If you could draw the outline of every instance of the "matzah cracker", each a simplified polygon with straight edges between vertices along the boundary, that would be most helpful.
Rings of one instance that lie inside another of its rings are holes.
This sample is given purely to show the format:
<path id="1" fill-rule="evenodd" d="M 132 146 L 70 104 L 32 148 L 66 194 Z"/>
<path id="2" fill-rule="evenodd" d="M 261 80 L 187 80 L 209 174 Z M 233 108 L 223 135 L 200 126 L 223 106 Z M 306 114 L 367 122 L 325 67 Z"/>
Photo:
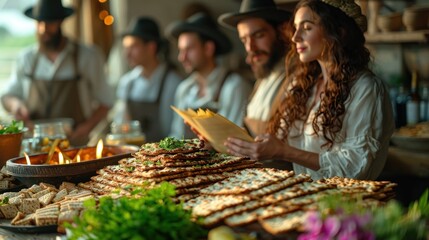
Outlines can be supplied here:
<path id="1" fill-rule="evenodd" d="M 268 232 L 274 235 L 285 233 L 298 228 L 302 225 L 305 220 L 307 214 L 303 211 L 297 211 L 285 215 L 272 218 L 259 221 L 263 228 Z"/>
<path id="2" fill-rule="evenodd" d="M 223 210 L 223 209 L 241 204 L 242 204 L 250 200 L 250 197 L 245 195 L 220 195 L 214 196 L 200 195 L 202 196 L 192 199 L 184 204 L 184 208 L 192 208 L 192 214 L 195 216 L 207 216 L 217 211 Z"/>
<path id="3" fill-rule="evenodd" d="M 16 205 L 10 204 L 3 204 L 5 205 L 0 205 L 0 210 L 5 218 L 7 219 L 11 219 L 15 217 L 18 212 L 18 207 L 17 209 Z"/>
<path id="4" fill-rule="evenodd" d="M 246 193 L 253 190 L 259 189 L 263 187 L 279 181 L 282 181 L 294 175 L 294 171 L 286 171 L 269 168 L 256 168 L 254 169 L 246 169 L 238 173 L 234 176 L 212 185 L 200 191 L 205 194 L 210 194 L 214 195 L 219 194 L 241 194 Z"/>
<path id="5" fill-rule="evenodd" d="M 164 149 L 159 146 L 159 142 L 147 143 L 142 145 L 138 153 L 139 154 L 143 155 L 156 156 L 160 154 L 170 154 L 185 153 L 189 153 L 193 152 L 200 151 L 203 146 L 203 142 L 198 139 L 183 139 L 185 140 L 180 140 L 184 142 L 184 146 L 182 147 L 177 148 L 169 150 Z"/>

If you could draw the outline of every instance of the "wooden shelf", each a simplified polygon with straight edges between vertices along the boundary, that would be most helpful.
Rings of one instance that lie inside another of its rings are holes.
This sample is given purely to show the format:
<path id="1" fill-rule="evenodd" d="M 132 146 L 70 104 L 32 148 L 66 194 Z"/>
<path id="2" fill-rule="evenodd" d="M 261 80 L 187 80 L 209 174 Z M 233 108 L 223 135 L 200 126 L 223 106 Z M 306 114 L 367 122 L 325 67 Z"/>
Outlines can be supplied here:
<path id="1" fill-rule="evenodd" d="M 365 34 L 367 44 L 368 43 L 428 43 L 429 41 L 429 30 L 419 30 L 421 31 L 416 31 L 410 32 L 406 31 L 396 32 L 385 32 L 374 34 Z"/>

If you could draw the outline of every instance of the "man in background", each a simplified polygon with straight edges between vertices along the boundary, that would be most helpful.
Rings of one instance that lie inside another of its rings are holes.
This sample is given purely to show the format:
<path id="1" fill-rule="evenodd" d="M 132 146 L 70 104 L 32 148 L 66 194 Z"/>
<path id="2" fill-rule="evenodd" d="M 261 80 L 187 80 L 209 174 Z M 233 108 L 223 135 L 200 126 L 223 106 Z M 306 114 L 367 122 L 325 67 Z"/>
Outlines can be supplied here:
<path id="1" fill-rule="evenodd" d="M 64 19 L 73 14 L 74 10 L 63 6 L 60 0 L 39 0 L 35 6 L 31 7 L 24 12 L 25 15 L 35 20 L 37 24 L 36 31 L 38 44 L 27 48 L 20 54 L 8 85 L 1 99 L 4 108 L 13 115 L 15 119 L 22 120 L 31 128 L 34 120 L 41 119 L 64 118 L 72 118 L 74 122 L 74 128 L 69 138 L 73 145 L 82 145 L 88 142 L 89 133 L 106 115 L 114 101 L 114 93 L 105 81 L 104 64 L 104 57 L 99 49 L 74 42 L 63 35 L 61 27 Z"/>
<path id="2" fill-rule="evenodd" d="M 118 100 L 115 108 L 119 110 L 115 117 L 115 121 L 139 120 L 147 142 L 159 141 L 169 135 L 172 119 L 174 114 L 170 107 L 173 103 L 176 89 L 182 78 L 168 61 L 162 58 L 161 54 L 167 46 L 161 37 L 158 25 L 152 18 L 146 17 L 140 17 L 131 23 L 127 32 L 122 35 L 122 43 L 124 50 L 125 56 L 132 69 L 123 76 L 121 78 L 118 85 L 117 94 Z"/>
<path id="3" fill-rule="evenodd" d="M 221 25 L 238 32 L 238 35 L 244 46 L 247 53 L 246 63 L 250 65 L 256 79 L 256 82 L 249 102 L 246 109 L 246 115 L 244 120 L 245 126 L 253 137 L 254 136 L 265 133 L 268 122 L 275 110 L 277 101 L 281 99 L 283 95 L 282 86 L 285 82 L 285 71 L 284 60 L 287 44 L 282 41 L 281 32 L 281 26 L 290 19 L 291 13 L 277 8 L 273 0 L 243 0 L 239 12 L 230 13 L 226 13 L 219 16 L 218 21 Z"/>
<path id="4" fill-rule="evenodd" d="M 179 51 L 178 58 L 189 77 L 180 84 L 177 90 L 175 98 L 175 106 L 180 109 L 196 109 L 200 108 L 214 111 L 240 126 L 242 126 L 244 110 L 251 88 L 250 83 L 244 79 L 238 74 L 218 65 L 216 61 L 216 57 L 228 53 L 231 49 L 231 44 L 229 40 L 218 28 L 216 22 L 207 15 L 202 13 L 197 13 L 190 17 L 185 21 L 176 22 L 169 25 L 166 32 L 168 36 L 177 40 L 178 47 Z M 183 119 L 179 115 L 175 114 L 170 135 L 179 138 L 189 138 L 195 136 L 184 123 Z"/>

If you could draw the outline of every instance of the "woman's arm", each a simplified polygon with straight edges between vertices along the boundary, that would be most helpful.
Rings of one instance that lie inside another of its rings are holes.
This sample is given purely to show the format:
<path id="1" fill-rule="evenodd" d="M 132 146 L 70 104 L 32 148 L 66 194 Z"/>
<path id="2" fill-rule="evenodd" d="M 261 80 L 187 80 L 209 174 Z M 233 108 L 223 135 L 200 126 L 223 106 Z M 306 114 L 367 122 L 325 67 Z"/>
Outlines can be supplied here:
<path id="1" fill-rule="evenodd" d="M 319 161 L 319 154 L 307 151 L 302 150 L 292 147 L 288 144 L 280 140 L 274 136 L 270 134 L 265 134 L 256 137 L 253 143 L 234 138 L 228 138 L 225 144 L 230 154 L 238 156 L 246 156 L 256 160 L 266 160 L 273 159 L 281 161 L 285 161 L 295 163 L 311 169 L 316 171 L 320 168 Z"/>

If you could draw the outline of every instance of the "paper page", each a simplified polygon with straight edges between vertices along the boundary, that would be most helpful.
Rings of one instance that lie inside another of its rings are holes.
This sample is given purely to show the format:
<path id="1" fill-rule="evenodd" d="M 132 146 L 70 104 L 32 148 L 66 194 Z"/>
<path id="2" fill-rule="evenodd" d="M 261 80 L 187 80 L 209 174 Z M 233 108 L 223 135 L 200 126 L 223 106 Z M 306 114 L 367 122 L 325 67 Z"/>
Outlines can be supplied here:
<path id="1" fill-rule="evenodd" d="M 244 141 L 253 142 L 253 138 L 242 128 L 238 126 L 224 117 L 216 113 L 214 113 L 209 110 L 204 110 L 200 109 L 196 112 L 193 110 L 189 109 L 186 111 L 178 109 L 172 106 L 172 109 L 188 122 L 190 126 L 196 129 L 204 138 L 208 140 L 215 150 L 222 153 L 227 153 L 227 149 L 224 145 L 224 143 L 228 137 L 232 137 L 244 140 Z"/>

